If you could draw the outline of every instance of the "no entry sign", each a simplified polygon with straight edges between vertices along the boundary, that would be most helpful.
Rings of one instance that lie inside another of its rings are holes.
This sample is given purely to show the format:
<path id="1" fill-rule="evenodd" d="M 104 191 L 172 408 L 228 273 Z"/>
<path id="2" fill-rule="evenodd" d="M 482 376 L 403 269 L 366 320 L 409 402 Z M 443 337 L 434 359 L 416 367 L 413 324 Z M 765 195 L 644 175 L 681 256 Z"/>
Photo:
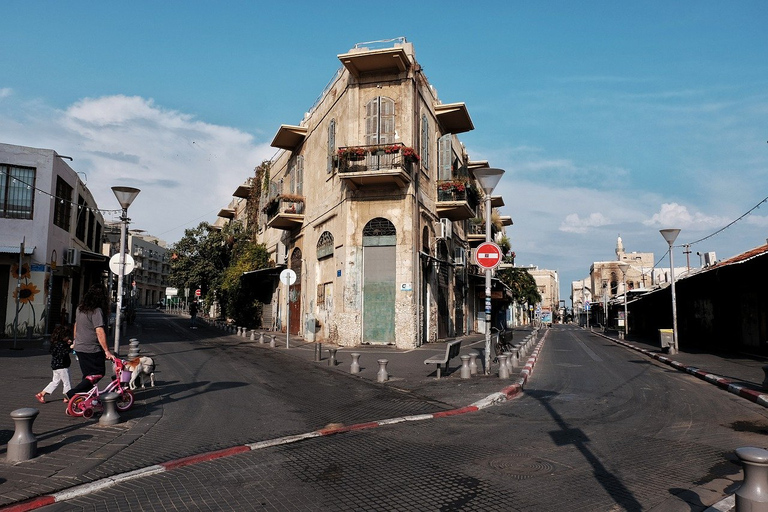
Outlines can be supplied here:
<path id="1" fill-rule="evenodd" d="M 478 266 L 485 269 L 493 269 L 501 263 L 502 255 L 500 247 L 496 244 L 492 242 L 484 242 L 477 247 L 475 254 L 475 259 Z"/>

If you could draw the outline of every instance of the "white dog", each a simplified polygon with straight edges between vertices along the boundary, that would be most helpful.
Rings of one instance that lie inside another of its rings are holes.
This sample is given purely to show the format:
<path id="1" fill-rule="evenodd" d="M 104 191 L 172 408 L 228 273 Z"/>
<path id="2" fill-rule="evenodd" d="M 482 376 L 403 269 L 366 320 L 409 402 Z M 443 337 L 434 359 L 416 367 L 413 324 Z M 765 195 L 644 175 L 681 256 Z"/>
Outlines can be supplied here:
<path id="1" fill-rule="evenodd" d="M 131 371 L 131 377 L 129 383 L 129 389 L 134 390 L 137 386 L 135 381 L 140 378 L 141 388 L 145 388 L 145 377 L 149 377 L 151 386 L 155 387 L 154 376 L 155 363 L 152 358 L 145 356 L 141 356 L 126 362 L 125 365 L 126 370 Z"/>

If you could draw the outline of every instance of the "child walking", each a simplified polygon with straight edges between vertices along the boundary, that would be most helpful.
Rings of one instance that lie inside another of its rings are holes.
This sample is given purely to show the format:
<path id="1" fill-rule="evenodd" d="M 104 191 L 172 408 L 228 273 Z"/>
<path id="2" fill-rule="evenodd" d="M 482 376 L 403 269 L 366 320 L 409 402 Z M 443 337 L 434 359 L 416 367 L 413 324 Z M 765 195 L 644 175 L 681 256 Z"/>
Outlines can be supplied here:
<path id="1" fill-rule="evenodd" d="M 69 368 L 71 364 L 70 352 L 72 351 L 72 332 L 70 327 L 65 325 L 57 325 L 51 335 L 50 354 L 51 352 L 51 367 L 53 371 L 53 377 L 51 382 L 40 392 L 35 395 L 37 399 L 40 403 L 46 403 L 45 395 L 52 393 L 58 386 L 60 382 L 63 384 L 64 402 L 69 402 L 65 395 L 71 388 L 71 384 L 69 372 Z"/>

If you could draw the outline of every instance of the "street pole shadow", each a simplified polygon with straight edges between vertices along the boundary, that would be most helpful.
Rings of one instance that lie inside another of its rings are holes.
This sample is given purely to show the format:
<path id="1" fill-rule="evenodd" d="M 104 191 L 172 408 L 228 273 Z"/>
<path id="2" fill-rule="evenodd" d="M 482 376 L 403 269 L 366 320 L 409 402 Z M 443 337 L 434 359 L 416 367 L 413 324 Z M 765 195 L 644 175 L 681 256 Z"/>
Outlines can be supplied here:
<path id="1" fill-rule="evenodd" d="M 557 446 L 573 445 L 584 457 L 587 462 L 592 466 L 595 479 L 614 500 L 619 505 L 629 512 L 639 512 L 643 510 L 641 505 L 622 481 L 607 469 L 589 447 L 590 439 L 581 429 L 572 427 L 555 411 L 550 402 L 558 393 L 547 391 L 526 391 L 526 395 L 540 402 L 560 428 L 549 433 L 552 439 Z"/>

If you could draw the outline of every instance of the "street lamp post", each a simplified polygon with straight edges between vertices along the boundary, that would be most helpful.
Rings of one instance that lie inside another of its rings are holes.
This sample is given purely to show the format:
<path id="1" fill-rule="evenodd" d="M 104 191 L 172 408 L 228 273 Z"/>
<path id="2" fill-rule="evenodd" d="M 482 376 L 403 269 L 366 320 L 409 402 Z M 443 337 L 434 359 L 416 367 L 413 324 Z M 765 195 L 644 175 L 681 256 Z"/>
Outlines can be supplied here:
<path id="1" fill-rule="evenodd" d="M 625 262 L 620 262 L 618 265 L 622 272 L 623 278 L 624 302 L 624 330 L 624 339 L 626 339 L 628 332 L 628 326 L 627 303 L 627 292 L 626 277 L 626 273 L 629 268 L 629 264 Z"/>
<path id="2" fill-rule="evenodd" d="M 680 229 L 663 229 L 659 231 L 669 245 L 670 265 L 671 289 L 672 306 L 673 328 L 673 344 L 669 351 L 670 354 L 676 354 L 678 350 L 677 314 L 676 307 L 675 281 L 673 251 L 673 244 L 679 234 Z"/>
<path id="3" fill-rule="evenodd" d="M 121 220 L 120 249 L 117 297 L 117 305 L 115 323 L 114 354 L 118 356 L 121 331 L 121 318 L 123 298 L 123 284 L 124 278 L 127 225 L 129 220 L 127 216 L 127 210 L 140 191 L 139 189 L 130 187 L 121 187 L 115 186 L 112 190 L 122 208 Z"/>
<path id="4" fill-rule="evenodd" d="M 485 194 L 485 242 L 491 242 L 491 194 L 500 180 L 505 171 L 501 169 L 491 168 L 474 169 L 474 174 Z M 486 298 L 485 305 L 485 374 L 490 375 L 491 327 L 491 269 L 487 268 L 485 272 L 485 294 Z"/>

